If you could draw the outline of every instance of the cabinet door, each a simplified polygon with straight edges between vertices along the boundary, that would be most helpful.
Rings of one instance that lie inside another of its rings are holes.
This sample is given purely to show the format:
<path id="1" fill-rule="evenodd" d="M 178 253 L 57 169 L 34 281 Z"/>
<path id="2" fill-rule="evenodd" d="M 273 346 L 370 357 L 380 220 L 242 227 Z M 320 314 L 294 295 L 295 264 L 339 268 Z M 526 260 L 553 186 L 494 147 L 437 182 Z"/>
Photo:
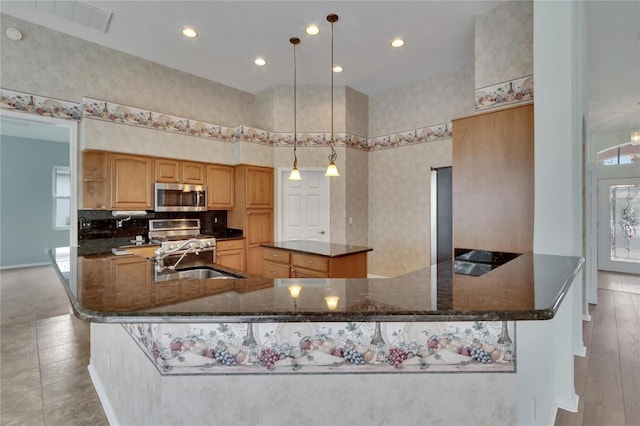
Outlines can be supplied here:
<path id="1" fill-rule="evenodd" d="M 272 209 L 273 205 L 274 191 L 273 172 L 272 168 L 250 166 L 247 167 L 246 184 L 246 207 L 254 209 Z"/>
<path id="2" fill-rule="evenodd" d="M 208 207 L 209 210 L 228 210 L 234 208 L 235 191 L 234 188 L 234 168 L 230 166 L 218 165 L 208 165 L 206 173 L 207 177 Z"/>
<path id="3" fill-rule="evenodd" d="M 182 178 L 181 183 L 190 184 L 195 184 L 202 185 L 206 184 L 206 171 L 205 164 L 196 162 L 182 161 Z"/>
<path id="4" fill-rule="evenodd" d="M 153 164 L 151 158 L 139 156 L 120 154 L 111 154 L 111 207 L 114 208 L 130 210 L 147 210 L 152 208 L 152 192 Z"/>
<path id="5" fill-rule="evenodd" d="M 242 271 L 245 269 L 245 264 L 244 260 L 245 256 L 244 249 L 240 249 L 238 250 L 226 250 L 217 252 L 216 263 L 217 264 Z"/>
<path id="6" fill-rule="evenodd" d="M 250 210 L 246 212 L 246 226 L 245 233 L 247 248 L 247 258 L 246 262 L 247 272 L 257 275 L 262 275 L 262 248 L 260 245 L 264 243 L 271 243 L 273 238 L 273 210 Z"/>
<path id="7" fill-rule="evenodd" d="M 271 243 L 273 239 L 273 210 L 250 210 L 246 212 L 246 240 L 247 246 L 259 245 L 266 243 Z"/>
<path id="8" fill-rule="evenodd" d="M 228 240 L 218 241 L 217 244 L 216 263 L 228 267 L 243 271 L 245 270 L 245 259 L 244 240 L 240 239 Z"/>
<path id="9" fill-rule="evenodd" d="M 175 183 L 179 183 L 180 179 L 181 170 L 181 162 L 177 160 L 168 159 L 162 158 L 155 158 L 154 161 L 155 178 L 155 182 Z"/>
<path id="10" fill-rule="evenodd" d="M 87 151 L 82 153 L 82 207 L 85 209 L 107 209 L 109 205 L 109 198 L 110 194 L 109 187 L 109 161 L 107 152 L 93 151 Z"/>
<path id="11" fill-rule="evenodd" d="M 151 270 L 150 262 L 143 258 L 136 256 L 130 256 L 126 257 L 112 258 L 111 277 L 114 286 L 113 290 L 114 306 L 117 310 L 125 310 L 142 308 L 151 306 L 153 300 Z"/>

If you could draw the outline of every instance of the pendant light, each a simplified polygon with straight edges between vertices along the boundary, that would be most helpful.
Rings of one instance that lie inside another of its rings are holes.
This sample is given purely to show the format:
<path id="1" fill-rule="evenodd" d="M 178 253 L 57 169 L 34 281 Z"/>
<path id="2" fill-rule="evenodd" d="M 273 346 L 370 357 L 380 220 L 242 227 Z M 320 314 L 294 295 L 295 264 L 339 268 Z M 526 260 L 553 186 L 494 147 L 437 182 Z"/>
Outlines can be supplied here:
<path id="1" fill-rule="evenodd" d="M 293 86 L 294 94 L 293 98 L 294 100 L 294 158 L 293 167 L 290 175 L 288 179 L 296 181 L 302 179 L 297 166 L 297 157 L 296 153 L 297 149 L 297 90 L 296 67 L 296 45 L 300 43 L 300 39 L 295 37 L 289 39 L 289 41 L 293 46 L 294 78 L 294 82 Z"/>
<path id="2" fill-rule="evenodd" d="M 331 137 L 330 141 L 331 153 L 328 158 L 329 160 L 329 164 L 326 171 L 325 176 L 338 177 L 339 175 L 335 162 L 337 158 L 337 154 L 334 148 L 334 72 L 333 70 L 334 66 L 334 30 L 333 32 L 334 23 L 339 19 L 337 14 L 331 14 L 327 16 L 327 21 L 331 23 L 331 66 L 330 70 L 331 74 Z"/>

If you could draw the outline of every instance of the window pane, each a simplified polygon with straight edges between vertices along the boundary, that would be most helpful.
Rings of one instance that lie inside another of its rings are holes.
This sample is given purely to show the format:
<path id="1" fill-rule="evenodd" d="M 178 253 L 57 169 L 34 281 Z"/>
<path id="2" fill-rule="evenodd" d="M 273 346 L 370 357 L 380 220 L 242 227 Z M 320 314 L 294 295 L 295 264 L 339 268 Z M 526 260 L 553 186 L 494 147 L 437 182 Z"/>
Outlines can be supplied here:
<path id="1" fill-rule="evenodd" d="M 625 261 L 640 262 L 640 235 L 638 235 L 640 224 L 640 185 L 616 185 L 610 187 L 610 224 L 611 260 L 618 261 Z"/>
<path id="2" fill-rule="evenodd" d="M 70 200 L 67 198 L 57 198 L 55 201 L 55 224 L 56 228 L 61 227 L 68 227 L 70 224 Z"/>
<path id="3" fill-rule="evenodd" d="M 55 173 L 56 180 L 55 185 L 56 191 L 56 195 L 60 197 L 70 197 L 70 174 L 69 170 L 60 169 L 56 169 L 56 175 Z"/>

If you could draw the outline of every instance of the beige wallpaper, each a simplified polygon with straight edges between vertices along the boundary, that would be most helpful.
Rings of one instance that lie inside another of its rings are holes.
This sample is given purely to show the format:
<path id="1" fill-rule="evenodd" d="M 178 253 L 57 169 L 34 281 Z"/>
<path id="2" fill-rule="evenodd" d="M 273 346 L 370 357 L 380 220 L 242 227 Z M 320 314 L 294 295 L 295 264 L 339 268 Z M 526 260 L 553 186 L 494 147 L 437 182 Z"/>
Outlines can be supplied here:
<path id="1" fill-rule="evenodd" d="M 72 37 L 0 13 L 0 27 L 5 28 L 13 26 L 21 29 L 25 36 L 20 42 L 12 42 L 3 35 L 0 39 L 1 83 L 4 88 L 58 98 L 80 103 L 83 96 L 92 97 L 132 106 L 219 124 L 229 127 L 240 125 L 256 126 L 254 115 L 254 95 L 120 52 Z"/>
<path id="2" fill-rule="evenodd" d="M 487 13 L 476 17 L 475 40 L 475 89 L 482 88 L 533 74 L 533 0 L 507 2 Z"/>
<path id="3" fill-rule="evenodd" d="M 431 167 L 451 166 L 451 139 L 372 152 L 369 156 L 369 193 L 368 212 L 369 220 L 368 245 L 375 249 L 369 256 L 369 273 L 387 276 L 396 276 L 430 265 L 430 185 Z"/>
<path id="4" fill-rule="evenodd" d="M 474 73 L 473 64 L 470 63 L 460 69 L 446 73 L 427 77 L 423 80 L 415 82 L 377 93 L 369 98 L 369 137 L 377 137 L 430 125 L 445 123 L 456 117 L 468 115 L 475 112 L 473 78 Z"/>

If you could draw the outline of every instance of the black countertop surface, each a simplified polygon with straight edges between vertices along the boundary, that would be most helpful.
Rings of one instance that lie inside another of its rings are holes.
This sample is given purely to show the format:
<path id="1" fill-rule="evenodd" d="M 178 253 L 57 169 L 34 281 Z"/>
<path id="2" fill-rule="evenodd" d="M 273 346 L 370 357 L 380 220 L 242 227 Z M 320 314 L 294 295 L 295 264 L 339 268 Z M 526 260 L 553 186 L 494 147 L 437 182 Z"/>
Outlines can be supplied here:
<path id="1" fill-rule="evenodd" d="M 307 254 L 314 254 L 329 257 L 338 257 L 371 251 L 373 250 L 372 248 L 360 246 L 348 245 L 333 243 L 327 243 L 315 241 L 303 240 L 295 240 L 291 241 L 277 242 L 265 244 L 261 244 L 262 247 L 287 250 Z"/>
<path id="2" fill-rule="evenodd" d="M 270 279 L 255 277 L 240 279 L 183 279 L 155 282 L 154 262 L 134 255 L 124 257 L 107 254 L 79 255 L 76 247 L 51 249 L 51 256 L 77 316 L 88 321 L 117 323 L 138 322 L 207 322 L 212 323 L 235 322 L 286 322 L 381 321 L 385 322 L 428 321 L 543 320 L 554 316 L 584 261 L 583 258 L 526 253 L 479 277 L 453 273 L 452 260 L 394 278 L 356 279 Z M 329 309 L 325 300 L 328 295 L 339 297 L 337 309 Z M 301 286 L 298 298 L 291 298 L 290 286 Z"/>

